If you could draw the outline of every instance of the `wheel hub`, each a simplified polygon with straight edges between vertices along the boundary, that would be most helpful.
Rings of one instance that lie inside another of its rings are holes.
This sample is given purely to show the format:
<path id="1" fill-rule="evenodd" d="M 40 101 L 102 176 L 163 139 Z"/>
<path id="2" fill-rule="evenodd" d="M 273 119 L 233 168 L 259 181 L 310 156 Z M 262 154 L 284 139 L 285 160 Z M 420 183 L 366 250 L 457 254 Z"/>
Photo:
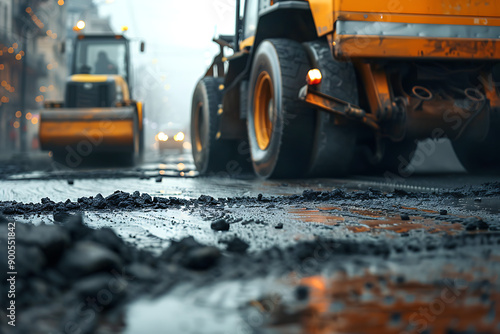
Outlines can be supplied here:
<path id="1" fill-rule="evenodd" d="M 256 87 L 254 97 L 254 129 L 258 146 L 261 150 L 265 150 L 269 145 L 273 129 L 273 122 L 275 110 L 274 105 L 274 89 L 270 75 L 264 71 L 259 76 L 256 83 Z"/>

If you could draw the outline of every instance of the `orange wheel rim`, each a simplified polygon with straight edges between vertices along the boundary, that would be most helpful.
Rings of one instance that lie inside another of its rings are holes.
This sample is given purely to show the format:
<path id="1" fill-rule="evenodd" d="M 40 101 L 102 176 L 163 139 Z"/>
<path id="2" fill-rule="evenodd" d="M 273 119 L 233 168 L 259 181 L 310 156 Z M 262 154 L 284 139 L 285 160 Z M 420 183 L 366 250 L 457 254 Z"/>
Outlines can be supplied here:
<path id="1" fill-rule="evenodd" d="M 265 150 L 269 145 L 271 138 L 273 129 L 274 103 L 274 89 L 270 75 L 265 71 L 258 76 L 254 97 L 254 130 L 258 146 L 261 150 Z"/>

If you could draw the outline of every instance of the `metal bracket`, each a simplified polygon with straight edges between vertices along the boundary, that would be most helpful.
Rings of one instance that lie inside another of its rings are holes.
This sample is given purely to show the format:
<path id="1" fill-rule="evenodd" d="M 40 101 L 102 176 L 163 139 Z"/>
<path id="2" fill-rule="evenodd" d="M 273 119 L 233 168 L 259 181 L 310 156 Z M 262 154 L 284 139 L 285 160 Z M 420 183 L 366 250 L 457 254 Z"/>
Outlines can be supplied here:
<path id="1" fill-rule="evenodd" d="M 315 89 L 310 86 L 306 85 L 299 90 L 299 99 L 312 106 L 331 113 L 361 122 L 379 132 L 380 128 L 375 118 L 370 114 L 368 114 L 358 106 L 349 103 L 340 99 L 335 98 L 315 90 Z"/>

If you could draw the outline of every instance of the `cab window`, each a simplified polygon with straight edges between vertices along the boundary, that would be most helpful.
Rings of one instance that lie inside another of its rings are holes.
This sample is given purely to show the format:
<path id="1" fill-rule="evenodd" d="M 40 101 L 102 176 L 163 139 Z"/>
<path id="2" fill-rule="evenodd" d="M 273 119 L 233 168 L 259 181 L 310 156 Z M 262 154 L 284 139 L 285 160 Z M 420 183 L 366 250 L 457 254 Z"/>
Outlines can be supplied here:
<path id="1" fill-rule="evenodd" d="M 250 37 L 255 36 L 258 21 L 259 3 L 260 0 L 248 0 L 244 1 L 244 6 L 242 6 L 245 11 L 243 26 L 243 39 L 246 39 Z"/>
<path id="2" fill-rule="evenodd" d="M 127 50 L 125 42 L 120 40 L 114 41 L 105 40 L 107 41 L 85 40 L 79 40 L 77 45 L 75 62 L 73 72 L 80 74 L 114 74 L 122 76 L 127 81 L 127 70 L 126 66 L 127 58 L 126 50 Z"/>

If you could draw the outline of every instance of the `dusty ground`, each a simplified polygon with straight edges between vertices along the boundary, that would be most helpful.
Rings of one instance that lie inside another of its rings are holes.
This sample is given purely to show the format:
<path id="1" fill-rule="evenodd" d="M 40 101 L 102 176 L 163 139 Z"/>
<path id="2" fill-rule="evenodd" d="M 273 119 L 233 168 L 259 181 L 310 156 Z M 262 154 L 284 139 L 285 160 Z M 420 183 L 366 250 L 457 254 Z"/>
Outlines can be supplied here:
<path id="1" fill-rule="evenodd" d="M 102 167 L 66 170 L 43 158 L 34 164 L 10 162 L 1 166 L 0 195 L 0 238 L 2 275 L 8 272 L 6 248 L 9 223 L 15 223 L 16 261 L 16 330 L 20 333 L 469 333 L 500 333 L 500 286 L 500 185 L 498 176 L 455 174 L 417 174 L 398 182 L 381 176 L 331 180 L 260 181 L 244 175 L 237 178 L 197 178 L 187 155 L 151 161 L 137 168 Z M 8 280 L 2 276 L 0 332 L 16 332 L 6 322 Z"/>

